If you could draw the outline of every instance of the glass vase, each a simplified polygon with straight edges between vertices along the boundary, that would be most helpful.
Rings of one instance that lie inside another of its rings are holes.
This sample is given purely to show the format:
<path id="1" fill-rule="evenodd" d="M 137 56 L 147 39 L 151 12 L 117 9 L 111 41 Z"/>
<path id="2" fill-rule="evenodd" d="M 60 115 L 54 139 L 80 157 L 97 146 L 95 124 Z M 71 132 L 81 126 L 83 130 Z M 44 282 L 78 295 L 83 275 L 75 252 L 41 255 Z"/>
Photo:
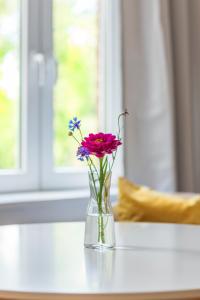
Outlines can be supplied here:
<path id="1" fill-rule="evenodd" d="M 89 175 L 90 199 L 88 205 L 86 218 L 85 229 L 85 238 L 84 243 L 85 247 L 90 248 L 98 249 L 109 248 L 113 248 L 115 245 L 115 240 L 114 219 L 110 199 L 111 172 L 107 173 L 103 182 L 99 178 L 97 172 L 90 172 Z"/>

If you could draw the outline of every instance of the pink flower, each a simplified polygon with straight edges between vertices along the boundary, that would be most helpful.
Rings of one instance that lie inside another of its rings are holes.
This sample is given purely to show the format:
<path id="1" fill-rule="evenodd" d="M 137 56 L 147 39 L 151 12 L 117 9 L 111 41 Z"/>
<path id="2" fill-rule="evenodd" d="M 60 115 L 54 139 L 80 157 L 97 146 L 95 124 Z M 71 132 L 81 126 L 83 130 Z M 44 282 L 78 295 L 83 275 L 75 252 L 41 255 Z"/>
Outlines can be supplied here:
<path id="1" fill-rule="evenodd" d="M 96 134 L 89 134 L 89 136 L 84 138 L 84 139 L 81 144 L 82 144 L 83 147 L 87 148 L 90 153 L 90 154 L 94 155 L 99 158 L 101 158 L 105 155 L 107 154 L 111 154 L 112 152 L 116 151 L 118 146 L 122 144 L 120 141 L 121 140 L 116 139 L 116 136 L 111 134 L 98 133 Z"/>

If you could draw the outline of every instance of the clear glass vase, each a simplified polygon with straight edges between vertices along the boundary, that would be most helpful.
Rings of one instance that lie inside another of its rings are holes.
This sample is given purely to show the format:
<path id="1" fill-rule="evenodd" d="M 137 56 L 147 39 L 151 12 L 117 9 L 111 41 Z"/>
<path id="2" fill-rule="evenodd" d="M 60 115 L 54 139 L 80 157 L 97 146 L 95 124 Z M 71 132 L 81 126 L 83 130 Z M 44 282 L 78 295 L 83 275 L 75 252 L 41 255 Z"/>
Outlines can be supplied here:
<path id="1" fill-rule="evenodd" d="M 107 248 L 113 248 L 115 245 L 115 240 L 114 219 L 110 199 L 111 172 L 107 173 L 103 182 L 99 178 L 97 172 L 89 172 L 90 199 L 88 204 L 86 220 L 85 227 L 85 239 L 84 243 L 85 247 L 90 248 L 100 249 Z"/>

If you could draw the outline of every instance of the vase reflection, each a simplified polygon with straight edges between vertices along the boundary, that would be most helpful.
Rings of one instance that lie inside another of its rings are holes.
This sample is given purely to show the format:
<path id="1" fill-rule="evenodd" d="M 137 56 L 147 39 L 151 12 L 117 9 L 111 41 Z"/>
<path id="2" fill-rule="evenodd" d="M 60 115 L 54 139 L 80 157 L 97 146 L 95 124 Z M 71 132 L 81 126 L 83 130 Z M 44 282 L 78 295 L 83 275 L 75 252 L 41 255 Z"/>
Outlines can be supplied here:
<path id="1" fill-rule="evenodd" d="M 101 289 L 102 292 L 112 285 L 115 267 L 115 254 L 116 254 L 114 250 L 107 250 L 97 251 L 90 249 L 85 248 L 84 252 L 85 258 L 85 269 L 86 273 L 87 283 L 93 290 Z"/>

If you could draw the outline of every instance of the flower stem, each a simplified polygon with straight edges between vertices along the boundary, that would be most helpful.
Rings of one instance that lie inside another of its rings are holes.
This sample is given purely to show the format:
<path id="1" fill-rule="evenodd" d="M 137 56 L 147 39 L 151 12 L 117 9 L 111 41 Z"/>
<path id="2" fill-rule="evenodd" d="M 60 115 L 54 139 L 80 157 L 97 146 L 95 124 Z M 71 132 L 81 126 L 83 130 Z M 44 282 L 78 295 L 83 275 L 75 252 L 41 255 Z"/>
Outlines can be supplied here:
<path id="1" fill-rule="evenodd" d="M 80 145 L 80 143 L 76 137 L 72 134 L 72 136 L 76 142 Z"/>
<path id="2" fill-rule="evenodd" d="M 118 130 L 117 137 L 119 140 L 123 139 L 121 137 L 121 127 L 120 122 L 122 117 L 125 117 L 129 114 L 127 110 L 125 108 L 125 111 L 121 113 L 118 117 Z M 112 162 L 110 168 L 110 170 L 111 172 L 116 158 L 117 152 L 117 148 L 116 151 L 113 153 L 112 158 Z"/>
<path id="3" fill-rule="evenodd" d="M 98 241 L 104 244 L 105 242 L 104 229 L 103 218 L 103 214 L 102 199 L 104 180 L 103 163 L 103 158 L 100 158 L 99 160 L 100 168 L 99 183 L 100 187 L 99 185 L 98 202 L 98 210 L 99 215 L 98 219 L 99 231 L 99 239 Z"/>
<path id="4" fill-rule="evenodd" d="M 97 174 L 97 175 L 99 179 L 99 175 L 96 167 L 92 159 L 91 158 L 90 156 L 89 158 L 88 158 L 90 162 Z"/>
<path id="5" fill-rule="evenodd" d="M 80 128 L 78 128 L 81 138 L 82 142 L 83 141 L 83 137 L 82 132 Z"/>

